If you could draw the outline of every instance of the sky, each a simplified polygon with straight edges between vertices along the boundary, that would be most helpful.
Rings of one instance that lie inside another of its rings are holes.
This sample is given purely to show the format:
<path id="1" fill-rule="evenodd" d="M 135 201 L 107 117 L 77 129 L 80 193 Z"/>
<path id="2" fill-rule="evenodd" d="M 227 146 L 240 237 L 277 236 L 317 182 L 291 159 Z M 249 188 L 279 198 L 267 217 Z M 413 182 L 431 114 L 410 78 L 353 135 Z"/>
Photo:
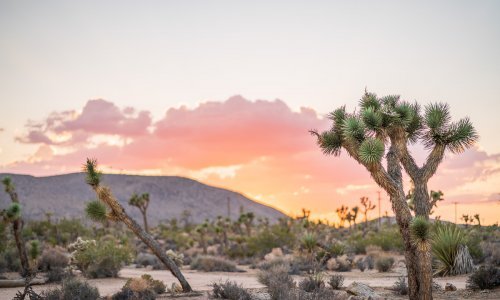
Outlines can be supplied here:
<path id="1" fill-rule="evenodd" d="M 305 206 L 317 217 L 335 221 L 335 209 L 341 205 L 356 206 L 361 196 L 368 196 L 376 205 L 379 190 L 364 169 L 344 154 L 339 158 L 324 156 L 308 133 L 309 129 L 327 129 L 330 125 L 324 115 L 343 104 L 353 111 L 365 88 L 380 95 L 399 94 L 404 99 L 425 104 L 438 101 L 449 102 L 454 120 L 469 116 L 480 134 L 478 145 L 458 156 L 449 154 L 429 184 L 430 189 L 443 190 L 445 197 L 434 214 L 454 221 L 456 201 L 458 215 L 479 213 L 484 224 L 498 223 L 500 212 L 500 117 L 500 1 L 103 1 L 8 1 L 0 0 L 0 171 L 45 176 L 79 171 L 86 157 L 96 157 L 106 172 L 154 175 L 177 175 L 190 177 L 206 183 L 238 191 L 257 201 L 273 206 L 289 214 L 297 214 Z M 381 214 L 391 213 L 387 195 L 381 193 Z M 415 147 L 414 153 L 422 163 L 426 152 Z M 377 208 L 370 217 L 378 216 Z"/>

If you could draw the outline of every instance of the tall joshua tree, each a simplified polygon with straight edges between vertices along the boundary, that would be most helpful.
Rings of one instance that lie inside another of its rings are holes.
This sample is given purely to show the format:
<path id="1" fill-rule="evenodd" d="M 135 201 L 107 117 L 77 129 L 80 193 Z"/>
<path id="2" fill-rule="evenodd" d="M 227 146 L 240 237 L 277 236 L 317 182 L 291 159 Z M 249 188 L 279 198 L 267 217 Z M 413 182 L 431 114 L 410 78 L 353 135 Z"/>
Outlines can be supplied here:
<path id="1" fill-rule="evenodd" d="M 152 236 L 139 226 L 133 219 L 128 216 L 123 208 L 112 193 L 109 187 L 101 185 L 101 174 L 97 169 L 97 161 L 92 159 L 87 159 L 84 169 L 87 175 L 86 182 L 90 185 L 97 195 L 98 201 L 90 202 L 87 206 L 87 214 L 93 219 L 97 221 L 103 221 L 107 219 L 114 221 L 122 222 L 151 249 L 154 254 L 163 262 L 173 275 L 180 283 L 184 292 L 191 292 L 192 290 L 190 286 L 177 266 L 162 250 L 159 244 L 154 240 Z"/>
<path id="2" fill-rule="evenodd" d="M 149 231 L 147 219 L 147 209 L 149 204 L 150 198 L 149 193 L 144 193 L 140 195 L 134 193 L 129 200 L 129 205 L 137 207 L 140 211 L 142 215 L 143 218 L 144 226 L 145 231 L 149 233 Z"/>
<path id="3" fill-rule="evenodd" d="M 2 211 L 4 221 L 12 224 L 13 233 L 16 245 L 20 259 L 22 270 L 21 274 L 23 277 L 30 275 L 29 259 L 28 258 L 26 247 L 22 234 L 23 222 L 21 218 L 21 207 L 17 193 L 10 177 L 5 177 L 2 181 L 6 192 L 10 197 L 12 203 L 7 210 Z"/>
<path id="4" fill-rule="evenodd" d="M 469 119 L 465 118 L 452 123 L 448 105 L 441 103 L 427 105 L 422 113 L 419 104 L 401 101 L 399 96 L 378 97 L 374 94 L 365 92 L 359 104 L 359 111 L 352 113 L 347 113 L 344 106 L 333 111 L 328 117 L 334 122 L 330 130 L 321 133 L 310 131 L 317 137 L 317 141 L 323 153 L 338 156 L 344 148 L 351 157 L 366 168 L 375 182 L 386 191 L 389 196 L 404 243 L 409 285 L 409 299 L 432 299 L 432 273 L 430 249 L 428 245 L 428 221 L 431 205 L 427 184 L 429 180 L 435 173 L 444 156 L 446 150 L 456 153 L 460 153 L 474 144 L 478 136 Z M 414 183 L 415 221 L 412 215 L 404 193 L 401 166 Z M 431 151 L 423 165 L 417 165 L 409 150 L 407 145 L 420 142 Z M 384 154 L 387 162 L 386 168 L 381 164 Z"/>
<path id="5" fill-rule="evenodd" d="M 360 200 L 360 202 L 364 209 L 363 211 L 365 224 L 365 228 L 367 228 L 368 224 L 368 213 L 370 210 L 374 210 L 376 207 L 376 205 L 372 204 L 371 199 L 370 201 L 368 197 L 361 197 Z"/>

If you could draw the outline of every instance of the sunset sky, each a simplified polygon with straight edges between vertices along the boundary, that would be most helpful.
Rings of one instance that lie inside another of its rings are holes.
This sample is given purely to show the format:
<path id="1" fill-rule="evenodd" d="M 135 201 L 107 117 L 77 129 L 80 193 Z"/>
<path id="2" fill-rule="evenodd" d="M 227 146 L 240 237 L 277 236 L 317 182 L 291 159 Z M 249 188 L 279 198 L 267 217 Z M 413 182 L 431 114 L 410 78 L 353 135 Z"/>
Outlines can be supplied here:
<path id="1" fill-rule="evenodd" d="M 325 114 L 343 104 L 353 111 L 365 88 L 380 95 L 399 94 L 404 99 L 424 104 L 437 101 L 449 102 L 455 120 L 469 115 L 480 135 L 479 144 L 457 157 L 449 153 L 428 188 L 443 191 L 445 199 L 436 211 L 443 219 L 454 220 L 454 202 L 458 203 L 458 215 L 479 213 L 484 224 L 498 223 L 500 216 L 500 1 L 417 1 L 412 3 L 397 1 L 122 1 L 0 1 L 0 171 L 41 176 L 77 172 L 87 157 L 96 157 L 106 172 L 155 175 L 182 175 L 239 192 L 290 214 L 298 214 L 302 206 L 310 209 L 315 217 L 334 221 L 335 209 L 341 205 L 355 206 L 363 195 L 376 202 L 378 189 L 364 169 L 344 154 L 339 158 L 324 156 L 308 133 L 309 129 L 325 129 L 330 126 Z M 382 192 L 382 213 L 391 212 L 388 198 Z M 418 147 L 411 149 L 420 163 L 425 157 L 425 151 Z"/>

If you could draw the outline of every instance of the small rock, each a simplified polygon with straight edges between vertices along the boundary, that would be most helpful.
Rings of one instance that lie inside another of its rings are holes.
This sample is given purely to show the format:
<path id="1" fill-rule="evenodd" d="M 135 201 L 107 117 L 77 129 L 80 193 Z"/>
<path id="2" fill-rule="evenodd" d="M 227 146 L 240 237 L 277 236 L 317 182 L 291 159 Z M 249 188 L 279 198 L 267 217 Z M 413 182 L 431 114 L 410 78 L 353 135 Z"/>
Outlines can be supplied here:
<path id="1" fill-rule="evenodd" d="M 454 287 L 454 285 L 450 283 L 446 283 L 445 286 L 445 291 L 456 291 L 457 289 L 455 285 Z"/>
<path id="2" fill-rule="evenodd" d="M 347 288 L 347 292 L 356 296 L 369 297 L 371 297 L 371 299 L 379 299 L 380 297 L 372 288 L 365 284 L 356 282 L 352 282 Z"/>

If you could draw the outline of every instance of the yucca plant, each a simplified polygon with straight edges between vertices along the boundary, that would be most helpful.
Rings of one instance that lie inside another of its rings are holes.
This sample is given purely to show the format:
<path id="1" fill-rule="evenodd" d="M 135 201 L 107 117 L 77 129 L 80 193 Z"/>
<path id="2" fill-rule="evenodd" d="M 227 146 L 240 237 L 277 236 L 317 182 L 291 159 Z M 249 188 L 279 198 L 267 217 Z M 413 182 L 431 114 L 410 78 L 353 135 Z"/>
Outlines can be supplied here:
<path id="1" fill-rule="evenodd" d="M 316 248 L 318 245 L 318 241 L 317 237 L 314 233 L 308 232 L 306 232 L 303 236 L 301 240 L 301 247 L 307 251 L 308 253 L 312 253 Z"/>
<path id="2" fill-rule="evenodd" d="M 474 267 L 472 262 L 472 258 L 468 252 L 466 244 L 465 246 L 466 238 L 464 232 L 459 227 L 454 224 L 438 224 L 435 228 L 432 238 L 432 253 L 436 259 L 435 270 L 435 274 L 443 276 L 465 274 L 471 272 Z"/>
<path id="3" fill-rule="evenodd" d="M 432 299 L 432 271 L 430 249 L 425 242 L 414 243 L 414 237 L 422 234 L 426 227 L 418 220 L 412 231 L 410 224 L 414 220 L 404 192 L 402 167 L 414 183 L 413 203 L 415 215 L 420 216 L 427 220 L 435 201 L 428 192 L 428 181 L 436 172 L 447 150 L 453 153 L 460 153 L 474 144 L 479 136 L 468 117 L 452 123 L 448 105 L 443 103 L 434 103 L 427 105 L 422 111 L 419 104 L 401 100 L 399 96 L 392 95 L 383 97 L 365 91 L 359 103 L 359 108 L 352 113 L 347 112 L 344 105 L 328 115 L 333 124 L 331 129 L 323 132 L 311 131 L 324 154 L 338 156 L 344 149 L 350 157 L 366 168 L 376 183 L 387 192 L 405 243 L 405 251 L 410 299 Z M 419 166 L 407 147 L 419 141 L 430 152 L 424 164 Z M 387 166 L 382 165 L 384 156 Z"/>

